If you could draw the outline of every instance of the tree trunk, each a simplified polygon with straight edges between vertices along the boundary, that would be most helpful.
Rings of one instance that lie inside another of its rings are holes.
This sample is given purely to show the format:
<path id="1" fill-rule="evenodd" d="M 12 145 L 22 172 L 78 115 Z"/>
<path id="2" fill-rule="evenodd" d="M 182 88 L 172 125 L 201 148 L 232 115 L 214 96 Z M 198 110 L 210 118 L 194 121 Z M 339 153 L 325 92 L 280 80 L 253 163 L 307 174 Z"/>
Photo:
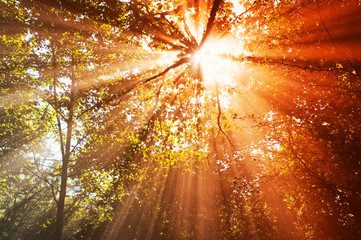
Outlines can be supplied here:
<path id="1" fill-rule="evenodd" d="M 61 181 L 60 192 L 57 208 L 55 238 L 56 240 L 60 240 L 61 238 L 63 227 L 63 222 L 64 210 L 66 193 L 68 173 L 68 166 L 70 154 L 71 133 L 72 131 L 72 122 L 68 122 L 67 126 L 68 130 L 67 129 L 66 148 L 66 152 L 64 157 L 62 161 L 61 177 Z"/>
<path id="2" fill-rule="evenodd" d="M 71 80 L 70 100 L 68 108 L 69 113 L 67 123 L 67 131 L 65 149 L 65 153 L 62 160 L 61 179 L 60 193 L 57 208 L 56 222 L 55 229 L 55 234 L 54 239 L 59 240 L 61 239 L 64 223 L 64 212 L 66 193 L 67 189 L 68 167 L 70 157 L 71 149 L 71 143 L 73 123 L 74 108 L 75 100 L 75 80 L 74 69 L 72 69 Z"/>

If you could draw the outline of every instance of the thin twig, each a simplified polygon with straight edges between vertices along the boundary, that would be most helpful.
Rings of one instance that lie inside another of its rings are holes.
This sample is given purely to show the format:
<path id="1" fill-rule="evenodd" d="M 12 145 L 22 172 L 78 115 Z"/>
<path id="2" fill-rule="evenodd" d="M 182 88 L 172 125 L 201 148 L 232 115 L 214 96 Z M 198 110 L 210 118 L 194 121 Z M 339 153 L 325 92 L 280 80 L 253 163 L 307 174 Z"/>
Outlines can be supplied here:
<path id="1" fill-rule="evenodd" d="M 220 103 L 219 96 L 218 83 L 217 85 L 216 96 L 218 111 L 217 119 L 217 123 L 219 130 L 217 136 L 219 135 L 219 131 L 220 132 L 225 136 L 232 147 L 237 150 L 237 149 L 232 142 L 227 133 L 225 133 L 221 125 L 220 116 L 221 118 L 222 113 Z"/>

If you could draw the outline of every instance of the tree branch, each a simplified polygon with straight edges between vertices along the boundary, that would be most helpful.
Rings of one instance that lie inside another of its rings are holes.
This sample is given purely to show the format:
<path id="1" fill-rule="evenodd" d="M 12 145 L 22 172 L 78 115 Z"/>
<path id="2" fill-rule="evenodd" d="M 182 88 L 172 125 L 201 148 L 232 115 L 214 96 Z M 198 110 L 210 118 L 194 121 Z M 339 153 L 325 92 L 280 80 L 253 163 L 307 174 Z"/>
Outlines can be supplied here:
<path id="1" fill-rule="evenodd" d="M 219 7 L 222 1 L 223 0 L 214 0 L 213 5 L 212 7 L 210 16 L 207 23 L 207 26 L 202 39 L 199 45 L 199 48 L 201 48 L 204 44 L 206 40 L 213 28 L 214 24 L 215 17 Z"/>
<path id="2" fill-rule="evenodd" d="M 216 89 L 217 94 L 216 96 L 218 111 L 217 119 L 217 123 L 219 130 L 218 134 L 217 134 L 218 136 L 220 131 L 227 139 L 230 144 L 233 148 L 233 149 L 237 149 L 232 142 L 227 133 L 225 133 L 221 125 L 221 123 L 220 118 L 222 114 L 219 98 L 219 94 L 218 85 L 217 87 L 217 91 Z"/>

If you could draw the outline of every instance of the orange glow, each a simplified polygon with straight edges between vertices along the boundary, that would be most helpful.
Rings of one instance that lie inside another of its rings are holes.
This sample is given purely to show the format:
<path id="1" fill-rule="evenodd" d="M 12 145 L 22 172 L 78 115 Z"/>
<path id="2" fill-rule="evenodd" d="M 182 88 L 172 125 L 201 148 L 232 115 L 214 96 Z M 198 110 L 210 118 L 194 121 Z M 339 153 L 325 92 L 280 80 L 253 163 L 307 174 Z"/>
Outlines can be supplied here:
<path id="1" fill-rule="evenodd" d="M 41 73 L 48 84 L 44 95 L 53 94 L 43 115 L 51 108 L 56 117 L 68 120 L 70 88 L 66 82 L 73 74 L 77 94 L 82 97 L 75 101 L 76 133 L 72 138 L 79 138 L 79 146 L 74 147 L 74 162 L 84 161 L 84 185 L 93 191 L 88 199 L 96 207 L 99 201 L 111 211 L 108 239 L 126 239 L 130 236 L 139 239 L 160 239 L 163 234 L 171 239 L 190 239 L 194 236 L 204 239 L 250 239 L 253 235 L 258 239 L 312 239 L 315 232 L 334 227 L 328 222 L 335 209 L 344 214 L 345 222 L 351 225 L 354 218 L 348 214 L 348 200 L 339 201 L 340 196 L 347 200 L 350 191 L 342 189 L 355 176 L 352 167 L 342 165 L 350 151 L 358 152 L 359 113 L 361 86 L 360 82 L 361 28 L 355 24 L 360 18 L 357 11 L 335 3 L 331 9 L 325 5 L 319 6 L 319 1 L 247 1 L 225 0 L 218 11 L 212 28 L 206 29 L 213 1 L 169 1 L 124 1 L 124 7 L 144 14 L 147 18 L 132 22 L 123 29 L 89 20 L 87 24 L 72 24 L 66 21 L 47 19 L 45 15 L 39 19 L 46 22 L 53 21 L 65 28 L 93 32 L 88 43 L 78 51 L 77 46 L 54 41 L 58 53 L 43 52 L 45 70 L 26 71 L 34 79 Z M 16 91 L 1 98 L 0 107 L 20 106 L 32 92 L 25 90 L 20 94 Z M 281 233 L 279 238 L 257 237 L 260 232 L 272 234 L 275 228 Z M 68 49 L 74 49 L 72 54 L 80 59 L 78 66 L 70 60 Z M 350 166 L 359 159 L 351 155 Z M 220 238 L 223 228 L 230 232 Z M 338 145 L 343 152 L 333 151 Z M 175 2 L 186 2 L 178 7 Z M 52 92 L 47 87 L 59 88 Z M 65 10 L 58 18 L 68 14 Z M 68 35 L 58 35 L 66 40 Z M 114 203 L 109 200 L 116 195 Z"/>

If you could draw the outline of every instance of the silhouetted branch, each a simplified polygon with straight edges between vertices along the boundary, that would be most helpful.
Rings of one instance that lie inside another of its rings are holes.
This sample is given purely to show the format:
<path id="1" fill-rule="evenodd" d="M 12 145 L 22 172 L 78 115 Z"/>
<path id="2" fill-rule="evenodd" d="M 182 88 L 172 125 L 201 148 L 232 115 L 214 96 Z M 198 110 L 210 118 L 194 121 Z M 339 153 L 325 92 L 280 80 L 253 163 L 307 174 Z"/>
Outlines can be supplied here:
<path id="1" fill-rule="evenodd" d="M 180 59 L 177 62 L 170 66 L 165 69 L 165 70 L 158 74 L 145 80 L 146 81 L 143 81 L 139 84 L 144 84 L 152 80 L 164 75 L 165 74 L 170 71 L 170 70 L 182 65 L 186 63 L 189 63 L 190 61 L 190 57 L 184 57 Z"/>
<path id="2" fill-rule="evenodd" d="M 190 63 L 190 57 L 184 57 L 182 58 L 181 58 L 175 63 L 168 67 L 160 73 L 144 80 L 139 81 L 130 86 L 130 87 L 119 93 L 117 93 L 102 101 L 86 109 L 79 114 L 77 115 L 76 119 L 80 118 L 81 116 L 90 111 L 98 107 L 107 105 L 108 104 L 114 100 L 118 99 L 132 91 L 137 87 L 147 83 L 155 79 L 164 75 L 171 70 L 186 63 Z"/>
<path id="3" fill-rule="evenodd" d="M 214 26 L 214 22 L 216 14 L 220 5 L 222 1 L 220 0 L 214 0 L 213 5 L 211 11 L 211 13 L 207 23 L 207 26 L 202 39 L 199 45 L 199 48 L 201 48 L 212 30 L 213 26 Z"/>

